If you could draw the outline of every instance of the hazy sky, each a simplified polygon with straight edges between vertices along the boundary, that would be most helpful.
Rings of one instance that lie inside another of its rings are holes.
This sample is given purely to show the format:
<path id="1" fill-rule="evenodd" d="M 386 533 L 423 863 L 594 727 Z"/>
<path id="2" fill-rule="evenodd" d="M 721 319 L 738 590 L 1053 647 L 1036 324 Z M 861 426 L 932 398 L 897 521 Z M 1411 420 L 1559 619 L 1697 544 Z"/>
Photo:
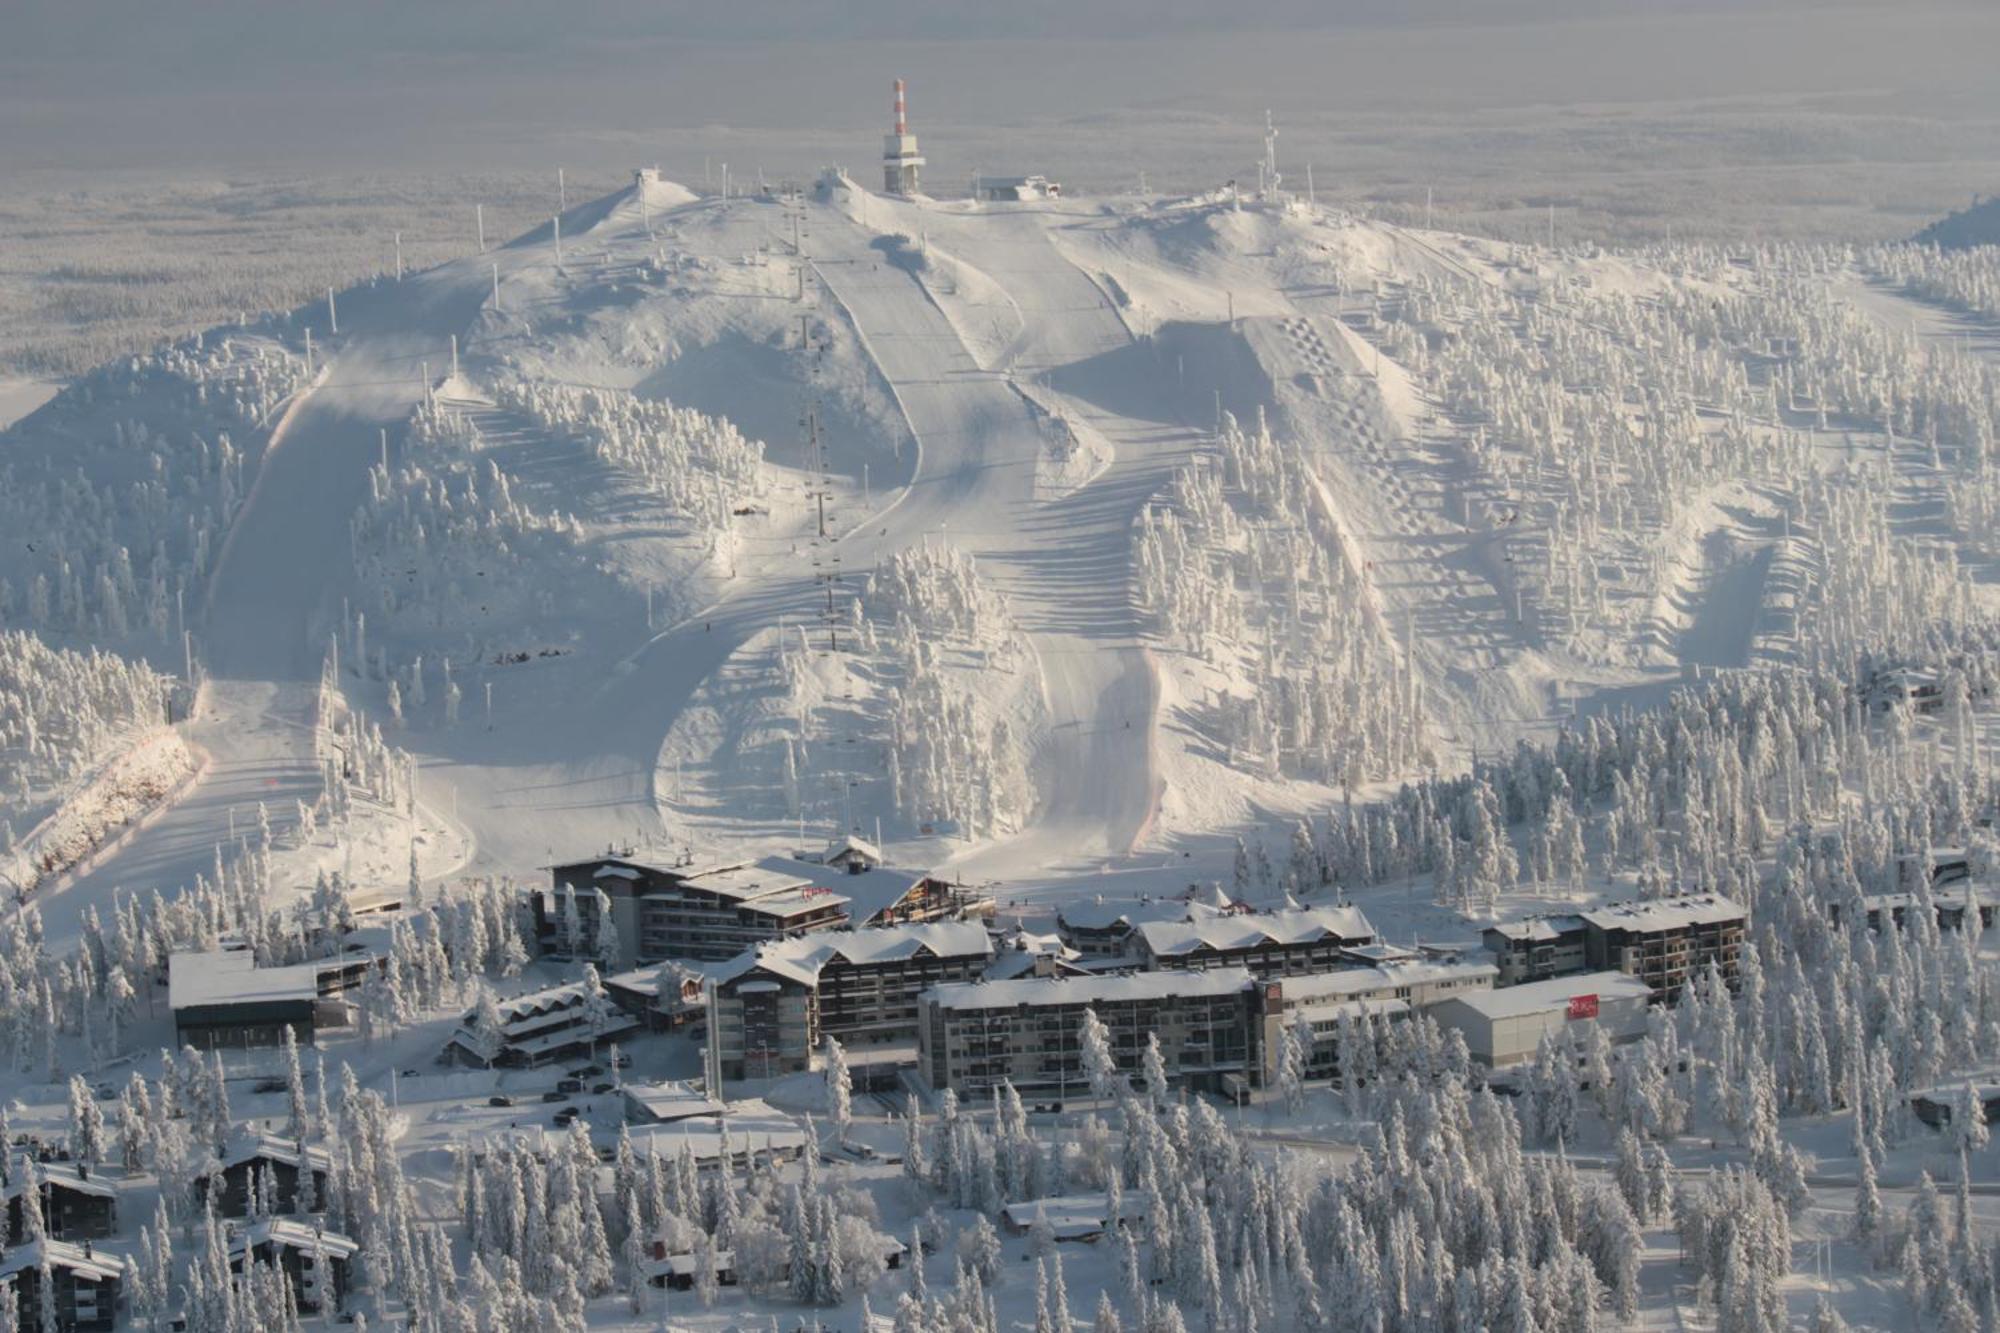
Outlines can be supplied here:
<path id="1" fill-rule="evenodd" d="M 1939 0 L 1887 0 L 1839 7 L 1808 0 L 988 0 L 417 0 L 0 0 L 0 167 L 355 168 L 625 162 L 635 143 L 714 141 L 749 132 L 766 152 L 793 128 L 806 158 L 853 138 L 855 159 L 868 157 L 892 74 L 908 76 L 920 128 L 1155 125 L 1163 118 L 1241 117 L 1268 103 L 1290 120 L 1405 108 L 1446 115 L 1487 107 L 1682 104 L 1718 99 L 1834 99 L 1897 115 L 1993 117 L 2000 94 L 1990 58 L 2000 47 L 2000 5 Z"/>

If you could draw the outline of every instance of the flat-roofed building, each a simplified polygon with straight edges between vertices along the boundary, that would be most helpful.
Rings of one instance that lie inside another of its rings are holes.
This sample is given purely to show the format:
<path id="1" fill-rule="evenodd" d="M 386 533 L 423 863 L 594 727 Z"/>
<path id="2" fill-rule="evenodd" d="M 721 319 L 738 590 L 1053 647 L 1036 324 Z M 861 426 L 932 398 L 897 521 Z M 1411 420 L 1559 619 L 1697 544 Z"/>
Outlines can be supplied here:
<path id="1" fill-rule="evenodd" d="M 288 1029 L 303 1046 L 314 1041 L 320 1001 L 320 968 L 314 963 L 260 969 L 248 949 L 176 953 L 169 958 L 169 998 L 178 1040 L 199 1050 L 280 1046 Z"/>
<path id="2" fill-rule="evenodd" d="M 1737 976 L 1747 917 L 1743 907 L 1717 894 L 1698 894 L 1633 901 L 1586 910 L 1578 914 L 1585 924 L 1585 966 L 1594 970 L 1616 970 L 1648 983 L 1656 1001 L 1674 1004 L 1687 981 L 1705 971 L 1712 962 L 1732 986 Z"/>
<path id="3" fill-rule="evenodd" d="M 1145 921 L 1133 931 L 1131 954 L 1148 970 L 1244 967 L 1260 978 L 1330 971 L 1342 966 L 1346 949 L 1375 943 L 1376 933 L 1361 910 L 1351 907 L 1297 908 L 1266 912 L 1229 912 L 1175 922 Z"/>
<path id="4" fill-rule="evenodd" d="M 1211 1090 L 1231 1075 L 1253 1078 L 1257 1063 L 1255 1009 L 1260 997 L 1255 978 L 1243 967 L 1220 967 L 1192 972 L 1157 972 L 1112 976 L 1039 978 L 943 985 L 923 993 L 920 1002 L 918 1069 L 930 1089 L 978 1096 L 1007 1081 L 1023 1091 L 1084 1096 L 1089 1086 L 1080 1062 L 1079 1036 L 1085 1011 L 1093 1010 L 1109 1031 L 1112 1053 L 1127 1075 L 1137 1074 L 1150 1035 L 1157 1034 L 1171 1082 Z"/>
<path id="5" fill-rule="evenodd" d="M 1307 1071 L 1308 1078 L 1338 1078 L 1338 1041 L 1342 1023 L 1368 1016 L 1403 1017 L 1455 997 L 1492 989 L 1499 971 L 1495 964 L 1482 956 L 1456 958 L 1387 958 L 1377 964 L 1342 968 L 1331 972 L 1276 978 L 1261 982 L 1261 1081 L 1268 1086 L 1276 1081 L 1282 1052 L 1281 1034 L 1285 1028 L 1302 1021 L 1311 1025 L 1315 1041 Z"/>
<path id="6" fill-rule="evenodd" d="M 1493 955 L 1499 971 L 1498 985 L 1507 986 L 1542 980 L 1583 971 L 1587 965 L 1585 946 L 1586 927 L 1582 917 L 1572 914 L 1551 914 L 1498 924 L 1482 931 L 1483 944 Z"/>
<path id="7" fill-rule="evenodd" d="M 766 1078 L 809 1069 L 824 1037 L 832 1036 L 848 1048 L 850 1065 L 869 1065 L 871 1053 L 891 1047 L 901 1054 L 887 1063 L 904 1067 L 914 1058 L 919 994 L 935 985 L 978 978 L 993 958 L 993 945 L 984 927 L 974 923 L 942 922 L 828 932 L 760 945 L 715 972 L 711 1034 L 724 1079 Z"/>
<path id="8" fill-rule="evenodd" d="M 1461 1032 L 1474 1061 L 1494 1069 L 1504 1068 L 1533 1058 L 1544 1035 L 1574 1033 L 1584 1024 L 1596 1024 L 1613 1043 L 1635 1040 L 1647 1031 L 1647 1012 L 1654 994 L 1645 981 L 1618 971 L 1602 971 L 1476 992 L 1442 1000 L 1429 1008 L 1429 1015 L 1442 1027 Z"/>

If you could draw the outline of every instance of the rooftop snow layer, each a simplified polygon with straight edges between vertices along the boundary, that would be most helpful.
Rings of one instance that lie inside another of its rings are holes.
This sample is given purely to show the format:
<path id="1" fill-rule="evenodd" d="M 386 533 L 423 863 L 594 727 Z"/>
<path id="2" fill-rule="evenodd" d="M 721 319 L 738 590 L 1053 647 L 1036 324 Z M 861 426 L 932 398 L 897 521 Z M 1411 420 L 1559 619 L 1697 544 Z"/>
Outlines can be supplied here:
<path id="1" fill-rule="evenodd" d="M 723 965 L 715 974 L 717 982 L 726 982 L 755 970 L 771 971 L 808 985 L 815 984 L 820 970 L 837 958 L 856 965 L 906 960 L 924 949 L 940 957 L 990 956 L 993 947 L 984 927 L 976 923 L 937 922 L 825 932 L 763 943 Z"/>
<path id="2" fill-rule="evenodd" d="M 257 968 L 254 955 L 245 949 L 224 951 L 175 953 L 169 958 L 169 1005 L 174 1011 L 209 1006 L 303 1000 L 311 1003 L 318 998 L 319 963 L 266 968 Z"/>
<path id="3" fill-rule="evenodd" d="M 1601 930 L 1624 930 L 1652 932 L 1742 920 L 1746 915 L 1745 909 L 1720 895 L 1702 894 L 1652 900 L 1633 901 L 1586 910 L 1579 914 L 1583 921 Z"/>
<path id="4" fill-rule="evenodd" d="M 1376 936 L 1373 928 L 1359 908 L 1345 907 L 1302 909 L 1282 912 L 1230 914 L 1173 922 L 1145 922 L 1137 928 L 1149 952 L 1156 955 L 1182 955 L 1205 948 L 1219 951 L 1253 949 L 1269 944 L 1304 944 L 1331 937 L 1346 942 L 1368 942 Z"/>
<path id="5" fill-rule="evenodd" d="M 1647 983 L 1621 972 L 1605 971 L 1564 977 L 1454 996 L 1449 1002 L 1467 1005 L 1483 1017 L 1495 1021 L 1526 1016 L 1565 1006 L 1572 998 L 1593 995 L 1602 1000 L 1636 999 L 1649 1001 L 1653 991 Z"/>

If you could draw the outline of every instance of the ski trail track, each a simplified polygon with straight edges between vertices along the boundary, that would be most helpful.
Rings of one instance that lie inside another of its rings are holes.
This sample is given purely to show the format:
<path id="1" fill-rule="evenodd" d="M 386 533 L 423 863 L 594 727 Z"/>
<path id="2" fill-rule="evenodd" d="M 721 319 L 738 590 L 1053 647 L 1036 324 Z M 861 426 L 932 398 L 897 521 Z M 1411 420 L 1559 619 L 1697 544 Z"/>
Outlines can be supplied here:
<path id="1" fill-rule="evenodd" d="M 936 535 L 974 554 L 986 578 L 1004 593 L 1041 663 L 1050 728 L 1036 765 L 1040 797 L 1033 821 L 1021 834 L 958 856 L 952 867 L 974 879 L 1011 879 L 1124 855 L 1143 840 L 1159 803 L 1160 785 L 1152 744 L 1159 689 L 1130 600 L 1133 519 L 1200 437 L 1177 423 L 1159 419 L 1152 360 L 1138 349 L 1104 293 L 1051 243 L 1045 219 L 1008 213 L 966 215 L 926 211 L 921 219 L 897 217 L 911 234 L 920 229 L 1006 288 L 1024 323 L 1002 366 L 981 366 L 916 276 L 881 260 L 871 231 L 836 215 L 816 222 L 815 241 L 821 276 L 869 344 L 923 451 L 918 476 L 884 532 L 857 542 L 863 552 L 885 557 L 898 545 Z M 1044 445 L 1035 416 L 1014 380 L 1031 376 L 1113 443 L 1117 457 L 1101 477 L 1058 501 L 1035 500 L 1035 465 Z M 900 215 L 920 206 L 892 205 Z"/>
<path id="2" fill-rule="evenodd" d="M 1205 435 L 1170 416 L 1166 378 L 1149 349 L 1137 344 L 1104 291 L 1050 240 L 1047 218 L 928 215 L 923 219 L 1011 291 L 1025 322 L 1005 367 L 980 366 L 916 276 L 882 259 L 879 229 L 813 204 L 814 267 L 900 401 L 922 459 L 908 487 L 810 553 L 857 573 L 915 543 L 945 539 L 970 551 L 1009 604 L 1041 665 L 1050 727 L 1034 762 L 1040 801 L 1025 831 L 963 853 L 952 866 L 969 879 L 1020 879 L 1121 858 L 1145 840 L 1162 796 L 1154 724 L 1160 684 L 1130 597 L 1133 520 Z M 346 531 L 387 428 L 394 448 L 430 380 L 442 377 L 453 333 L 464 343 L 487 298 L 492 261 L 504 275 L 552 263 L 548 238 L 533 238 L 411 278 L 343 293 L 329 367 L 274 438 L 219 562 L 202 636 L 211 683 L 190 736 L 211 758 L 207 776 L 124 847 L 41 907 L 52 942 L 77 931 L 86 905 L 108 903 L 115 889 L 172 891 L 213 870 L 216 846 L 254 819 L 261 799 L 281 832 L 320 789 L 310 740 L 318 670 L 353 580 Z M 392 738 L 424 758 L 419 797 L 434 810 L 450 809 L 476 847 L 467 871 L 524 874 L 551 858 L 657 831 L 665 799 L 659 745 L 696 691 L 761 630 L 814 616 L 823 592 L 804 559 L 772 556 L 746 564 L 712 604 L 660 632 L 580 645 L 575 654 L 494 673 L 496 727 L 486 728 L 478 687 L 469 685 L 457 727 L 400 731 Z M 1037 500 L 1034 480 L 1043 438 L 1018 377 L 1111 441 L 1116 458 L 1093 482 L 1056 501 Z M 590 244 L 647 251 L 636 202 L 607 209 Z"/>
<path id="3" fill-rule="evenodd" d="M 196 633 L 208 679 L 187 735 L 209 758 L 206 774 L 119 850 L 55 892 L 34 898 L 51 943 L 73 938 L 91 904 L 103 911 L 117 890 L 170 892 L 215 871 L 217 846 L 255 827 L 259 801 L 267 804 L 274 829 L 292 827 L 298 801 L 314 802 L 322 785 L 311 739 L 320 664 L 348 582 L 347 520 L 366 492 L 367 467 L 379 457 L 382 428 L 396 441 L 423 392 L 423 366 L 447 363 L 450 334 L 462 331 L 479 309 L 482 288 L 447 269 L 414 278 L 396 288 L 359 289 L 340 298 L 341 330 L 325 370 L 275 426 L 248 494 L 223 544 Z"/>

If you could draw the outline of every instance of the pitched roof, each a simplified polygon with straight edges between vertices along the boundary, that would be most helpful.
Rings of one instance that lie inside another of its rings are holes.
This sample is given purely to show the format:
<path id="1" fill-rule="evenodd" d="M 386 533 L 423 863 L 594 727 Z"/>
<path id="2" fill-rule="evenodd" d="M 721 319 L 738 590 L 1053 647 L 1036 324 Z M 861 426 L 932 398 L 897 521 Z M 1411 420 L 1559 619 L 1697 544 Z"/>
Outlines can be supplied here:
<path id="1" fill-rule="evenodd" d="M 822 932 L 763 943 L 721 966 L 714 975 L 720 985 L 755 971 L 766 971 L 809 986 L 816 984 L 820 970 L 838 958 L 855 965 L 877 964 L 909 959 L 924 949 L 940 957 L 986 957 L 992 954 L 992 944 L 983 926 L 964 922 L 931 922 Z"/>
<path id="2" fill-rule="evenodd" d="M 23 1156 L 9 1174 L 9 1183 L 0 1194 L 0 1199 L 14 1199 L 24 1191 L 30 1180 L 61 1189 L 116 1199 L 120 1194 L 116 1186 L 100 1176 L 84 1176 L 78 1164 L 63 1162 L 42 1162 Z"/>
<path id="3" fill-rule="evenodd" d="M 225 1170 L 257 1159 L 281 1163 L 297 1168 L 304 1161 L 313 1171 L 326 1172 L 331 1170 L 331 1157 L 325 1149 L 309 1145 L 302 1147 L 297 1141 L 273 1135 L 246 1133 L 233 1138 L 218 1159 Z"/>
<path id="4" fill-rule="evenodd" d="M 1145 922 L 1137 930 L 1150 954 L 1173 957 L 1208 949 L 1221 951 L 1251 949 L 1270 944 L 1305 944 L 1330 937 L 1349 942 L 1365 942 L 1376 937 L 1372 926 L 1360 910 L 1351 906 L 1265 913 L 1239 913 L 1175 922 Z"/>
<path id="5" fill-rule="evenodd" d="M 350 1259 L 359 1251 L 359 1243 L 342 1233 L 286 1217 L 267 1217 L 250 1223 L 231 1236 L 229 1247 L 232 1255 L 267 1244 L 306 1252 L 321 1251 L 332 1257 Z"/>
<path id="6" fill-rule="evenodd" d="M 80 1245 L 51 1238 L 45 1238 L 26 1244 L 10 1247 L 0 1259 L 0 1278 L 10 1277 L 19 1273 L 40 1268 L 45 1256 L 51 1268 L 63 1268 L 95 1281 L 122 1279 L 126 1272 L 125 1261 L 117 1256 L 92 1250 L 88 1252 Z"/>

